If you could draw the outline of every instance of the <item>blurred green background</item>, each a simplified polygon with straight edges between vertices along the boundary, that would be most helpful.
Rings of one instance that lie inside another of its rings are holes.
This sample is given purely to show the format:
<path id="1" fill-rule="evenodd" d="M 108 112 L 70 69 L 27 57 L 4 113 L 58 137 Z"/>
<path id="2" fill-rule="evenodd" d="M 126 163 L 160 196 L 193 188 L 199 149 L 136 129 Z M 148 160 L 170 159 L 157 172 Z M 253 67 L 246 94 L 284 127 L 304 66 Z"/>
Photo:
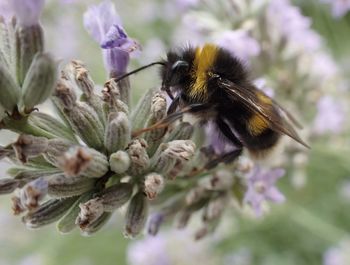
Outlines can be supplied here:
<path id="1" fill-rule="evenodd" d="M 350 228 L 350 133 L 346 131 L 339 135 L 324 135 L 314 139 L 306 170 L 306 184 L 298 189 L 293 183 L 293 178 L 288 175 L 277 184 L 286 197 L 286 204 L 273 206 L 269 214 L 261 219 L 243 217 L 230 210 L 215 235 L 198 243 L 192 240 L 193 229 L 196 225 L 196 219 L 180 237 L 176 233 L 165 230 L 159 236 L 160 246 L 140 237 L 134 240 L 125 239 L 121 233 L 123 222 L 121 215 L 116 213 L 109 224 L 93 237 L 82 237 L 77 230 L 69 235 L 60 235 L 52 225 L 36 231 L 27 230 L 16 217 L 11 216 L 9 196 L 0 198 L 0 264 L 73 265 L 84 264 L 128 264 L 128 252 L 130 258 L 138 245 L 140 263 L 131 264 L 167 264 L 156 258 L 156 262 L 152 259 L 158 251 L 165 255 L 172 256 L 173 264 L 196 264 L 200 256 L 203 264 L 219 264 L 248 265 L 252 264 L 285 265 L 310 265 L 323 264 L 326 251 L 333 248 L 341 248 L 348 239 Z M 42 21 L 46 31 L 48 49 L 64 61 L 74 58 L 78 58 L 85 62 L 96 82 L 102 84 L 106 78 L 99 47 L 88 35 L 83 28 L 82 15 L 88 5 L 99 1 L 52 0 L 47 2 Z M 172 9 L 168 16 L 160 15 L 167 7 L 163 1 L 119 1 L 114 1 L 128 34 L 139 41 L 144 48 L 139 58 L 133 60 L 130 69 L 163 56 L 165 52 L 174 42 L 174 31 L 187 10 L 181 9 Z M 312 27 L 324 37 L 326 46 L 346 76 L 350 74 L 349 64 L 350 52 L 350 13 L 340 18 L 332 17 L 329 5 L 323 4 L 316 0 L 308 1 L 297 0 L 292 3 L 299 5 L 304 15 L 313 19 Z M 150 70 L 139 74 L 132 78 L 135 98 L 144 90 L 156 85 L 160 82 L 155 70 Z M 6 142 L 15 137 L 11 134 L 1 133 L 0 142 Z M 326 265 L 345 265 L 350 263 L 327 263 Z M 5 171 L 6 165 L 2 163 L 0 173 Z M 350 89 L 346 79 L 345 88 Z M 343 252 L 350 249 L 345 246 Z"/>

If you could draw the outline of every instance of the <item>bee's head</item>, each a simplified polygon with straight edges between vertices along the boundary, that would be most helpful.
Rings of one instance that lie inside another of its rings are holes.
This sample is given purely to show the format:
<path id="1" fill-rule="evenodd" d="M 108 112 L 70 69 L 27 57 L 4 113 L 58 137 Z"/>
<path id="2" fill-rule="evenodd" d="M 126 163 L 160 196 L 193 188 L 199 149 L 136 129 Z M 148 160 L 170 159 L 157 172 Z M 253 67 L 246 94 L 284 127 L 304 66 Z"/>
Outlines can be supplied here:
<path id="1" fill-rule="evenodd" d="M 184 81 L 185 83 L 186 81 L 188 73 L 189 75 L 190 63 L 179 56 L 177 54 L 169 53 L 168 55 L 168 59 L 161 69 L 162 87 L 161 89 L 167 92 L 171 98 L 172 96 L 170 88 L 175 91 L 183 88 Z"/>

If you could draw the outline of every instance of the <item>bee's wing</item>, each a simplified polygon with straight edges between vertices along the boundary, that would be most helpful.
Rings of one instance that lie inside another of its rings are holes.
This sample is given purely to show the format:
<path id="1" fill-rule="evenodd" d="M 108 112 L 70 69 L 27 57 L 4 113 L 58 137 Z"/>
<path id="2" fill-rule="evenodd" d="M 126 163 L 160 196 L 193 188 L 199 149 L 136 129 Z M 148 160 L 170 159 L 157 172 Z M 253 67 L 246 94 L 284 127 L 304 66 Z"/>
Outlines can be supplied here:
<path id="1" fill-rule="evenodd" d="M 258 97 L 252 89 L 248 89 L 238 86 L 232 82 L 228 80 L 219 80 L 219 86 L 225 90 L 234 100 L 238 100 L 244 104 L 248 109 L 256 113 L 261 115 L 269 121 L 271 129 L 279 133 L 287 135 L 296 141 L 308 148 L 310 148 L 301 138 L 292 126 L 283 115 L 279 115 L 275 112 L 271 110 L 271 105 L 266 104 L 259 102 Z M 273 106 L 286 114 L 288 118 L 292 117 L 291 114 L 284 109 L 275 101 L 271 99 Z M 296 122 L 294 118 L 292 118 L 291 121 Z M 268 99 L 269 97 L 264 94 Z"/>

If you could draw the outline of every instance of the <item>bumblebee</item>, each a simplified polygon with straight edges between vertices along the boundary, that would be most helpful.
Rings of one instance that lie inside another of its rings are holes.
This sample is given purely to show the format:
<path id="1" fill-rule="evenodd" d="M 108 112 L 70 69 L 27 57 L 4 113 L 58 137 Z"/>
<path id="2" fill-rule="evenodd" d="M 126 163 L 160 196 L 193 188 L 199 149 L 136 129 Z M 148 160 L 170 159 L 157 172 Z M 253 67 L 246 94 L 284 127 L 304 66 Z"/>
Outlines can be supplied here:
<path id="1" fill-rule="evenodd" d="M 204 124 L 209 121 L 216 125 L 216 131 L 226 142 L 230 143 L 237 148 L 229 153 L 221 155 L 212 165 L 222 162 L 230 162 L 239 156 L 244 148 L 248 149 L 251 153 L 258 156 L 265 153 L 277 144 L 282 135 L 287 135 L 304 146 L 309 148 L 307 144 L 302 140 L 292 125 L 300 126 L 290 113 L 280 106 L 277 102 L 255 87 L 249 79 L 248 73 L 243 64 L 228 51 L 213 44 L 206 44 L 202 47 L 191 47 L 169 52 L 166 59 L 161 62 L 156 62 L 132 72 L 138 71 L 155 64 L 161 65 L 160 71 L 162 80 L 162 90 L 166 91 L 172 100 L 167 117 L 159 123 L 151 127 L 141 130 L 135 134 L 166 126 L 186 113 L 192 114 L 199 118 Z"/>

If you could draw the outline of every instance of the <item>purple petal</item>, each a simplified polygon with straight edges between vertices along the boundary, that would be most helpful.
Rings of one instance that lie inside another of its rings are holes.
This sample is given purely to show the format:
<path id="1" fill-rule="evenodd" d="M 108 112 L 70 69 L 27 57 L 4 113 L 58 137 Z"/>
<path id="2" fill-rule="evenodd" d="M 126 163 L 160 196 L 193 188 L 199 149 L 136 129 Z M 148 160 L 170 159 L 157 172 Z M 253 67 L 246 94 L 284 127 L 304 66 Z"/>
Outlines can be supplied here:
<path id="1" fill-rule="evenodd" d="M 285 201 L 285 197 L 276 187 L 272 187 L 265 193 L 265 197 L 267 201 L 268 200 L 275 203 L 283 203 Z"/>
<path id="2" fill-rule="evenodd" d="M 109 72 L 117 75 L 117 76 L 121 74 L 126 73 L 127 65 L 128 65 L 130 56 L 129 57 L 129 52 L 122 50 L 124 49 L 117 48 L 113 48 L 111 49 L 103 49 L 103 55 L 105 67 Z"/>
<path id="3" fill-rule="evenodd" d="M 127 42 L 128 42 L 127 36 L 125 32 L 121 27 L 117 25 L 113 25 L 109 30 L 103 39 L 101 43 L 101 48 L 107 49 L 110 48 L 120 47 Z"/>
<path id="4" fill-rule="evenodd" d="M 12 0 L 10 1 L 9 2 L 9 7 L 11 8 L 12 12 L 18 20 L 21 25 L 25 27 L 29 27 L 35 25 L 39 23 L 39 18 L 42 10 L 44 6 L 44 0 Z"/>
<path id="5" fill-rule="evenodd" d="M 116 11 L 114 6 L 111 1 L 106 0 L 100 4 L 92 6 L 85 12 L 84 17 L 84 25 L 86 29 L 95 40 L 100 43 L 104 40 L 105 36 L 110 29 L 114 25 L 121 25 L 121 21 L 119 16 Z"/>

